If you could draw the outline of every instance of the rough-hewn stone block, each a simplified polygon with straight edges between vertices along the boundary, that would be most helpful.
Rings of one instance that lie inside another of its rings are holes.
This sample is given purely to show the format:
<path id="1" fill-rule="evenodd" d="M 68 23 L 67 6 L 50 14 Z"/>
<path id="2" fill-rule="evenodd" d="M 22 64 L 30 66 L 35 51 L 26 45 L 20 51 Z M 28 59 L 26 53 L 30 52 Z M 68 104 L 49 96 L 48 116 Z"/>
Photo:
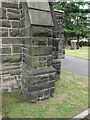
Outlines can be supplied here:
<path id="1" fill-rule="evenodd" d="M 49 77 L 47 76 L 38 76 L 37 79 L 37 85 L 39 83 L 48 82 L 49 81 Z"/>
<path id="2" fill-rule="evenodd" d="M 43 62 L 39 62 L 39 67 L 43 67 L 47 66 L 47 62 L 45 61 L 41 61 Z"/>
<path id="3" fill-rule="evenodd" d="M 47 56 L 47 66 L 53 65 L 52 64 L 52 56 Z"/>
<path id="4" fill-rule="evenodd" d="M 12 28 L 19 28 L 21 26 L 19 25 L 20 23 L 16 21 L 12 21 Z"/>
<path id="5" fill-rule="evenodd" d="M 14 62 L 20 62 L 21 60 L 21 55 L 2 55 L 2 62 L 9 62 L 13 63 Z"/>
<path id="6" fill-rule="evenodd" d="M 1 69 L 3 70 L 11 70 L 16 69 L 20 69 L 20 64 L 13 64 L 7 63 L 9 64 L 3 64 L 3 67 L 1 68 L 0 67 L 0 71 Z"/>
<path id="7" fill-rule="evenodd" d="M 31 66 L 31 57 L 27 55 L 23 55 L 23 61 L 26 65 Z"/>
<path id="8" fill-rule="evenodd" d="M 1 48 L 0 49 L 2 49 L 2 54 L 10 54 L 11 52 L 11 48 Z"/>
<path id="9" fill-rule="evenodd" d="M 31 36 L 36 37 L 40 36 L 41 37 L 52 37 L 52 30 L 50 28 L 42 27 L 38 26 L 40 27 L 31 27 L 30 30 L 31 28 L 30 34 Z"/>
<path id="10" fill-rule="evenodd" d="M 21 74 L 21 70 L 19 69 L 15 69 L 10 71 L 10 75 L 20 75 Z"/>
<path id="11" fill-rule="evenodd" d="M 0 19 L 6 19 L 6 10 L 2 8 L 0 8 Z"/>
<path id="12" fill-rule="evenodd" d="M 8 81 L 10 80 L 10 76 L 8 75 L 4 75 L 6 76 L 2 76 L 2 78 L 3 82 Z"/>
<path id="13" fill-rule="evenodd" d="M 20 37 L 20 30 L 18 29 L 10 29 L 10 36 L 15 37 Z"/>
<path id="14" fill-rule="evenodd" d="M 53 40 L 52 36 L 51 38 L 48 38 L 48 45 L 52 45 Z"/>
<path id="15" fill-rule="evenodd" d="M 35 68 L 39 67 L 39 61 L 37 57 L 33 57 L 35 58 L 32 58 L 32 68 Z"/>
<path id="16" fill-rule="evenodd" d="M 21 53 L 22 51 L 22 46 L 20 45 L 16 45 L 12 46 L 12 49 L 13 53 Z"/>
<path id="17" fill-rule="evenodd" d="M 40 37 L 36 39 L 36 45 L 47 45 L 47 38 L 44 37 Z"/>
<path id="18" fill-rule="evenodd" d="M 53 87 L 55 86 L 55 82 L 45 82 L 47 83 L 39 84 L 37 90 L 42 90 Z"/>
<path id="19" fill-rule="evenodd" d="M 56 88 L 51 88 L 50 91 L 50 96 L 52 97 L 54 95 L 55 89 Z"/>
<path id="20" fill-rule="evenodd" d="M 2 7 L 11 8 L 19 9 L 18 8 L 18 4 L 7 2 L 2 2 Z"/>
<path id="21" fill-rule="evenodd" d="M 8 31 L 3 31 L 5 32 L 0 32 L 0 37 L 8 37 Z"/>
<path id="22" fill-rule="evenodd" d="M 52 53 L 52 47 L 48 46 L 41 46 L 37 47 L 32 47 L 32 55 L 34 56 L 38 56 L 43 55 L 43 56 L 47 55 L 51 55 Z"/>
<path id="23" fill-rule="evenodd" d="M 13 13 L 20 14 L 20 11 L 17 9 L 9 9 L 8 7 L 7 11 Z"/>
<path id="24" fill-rule="evenodd" d="M 22 44 L 29 45 L 31 45 L 31 41 L 30 43 L 31 39 L 32 38 L 22 38 Z"/>
<path id="25" fill-rule="evenodd" d="M 49 97 L 50 92 L 48 91 L 50 90 L 45 90 L 44 93 L 44 95 Z"/>
<path id="26" fill-rule="evenodd" d="M 5 20 L 7 21 L 2 20 L 4 21 L 0 21 L 0 26 L 3 27 L 10 27 L 10 21 Z"/>
<path id="27" fill-rule="evenodd" d="M 12 14 L 8 13 L 7 16 L 8 16 L 8 20 L 20 20 L 20 15 L 16 14 Z"/>
<path id="28" fill-rule="evenodd" d="M 2 38 L 2 44 L 21 44 L 22 43 L 21 38 Z"/>
<path id="29" fill-rule="evenodd" d="M 5 71 L 0 71 L 0 75 L 9 74 L 9 70 L 3 70 Z"/>
<path id="30" fill-rule="evenodd" d="M 54 73 L 55 71 L 56 70 L 52 67 L 42 67 L 40 68 L 32 69 L 27 73 L 31 76 L 38 75 L 50 73 Z"/>
<path id="31" fill-rule="evenodd" d="M 46 60 L 46 56 L 42 56 L 44 57 L 39 57 L 39 61 L 43 61 Z"/>
<path id="32" fill-rule="evenodd" d="M 49 81 L 56 80 L 55 75 L 56 74 L 50 74 L 49 77 Z"/>
<path id="33" fill-rule="evenodd" d="M 25 27 L 25 18 L 22 18 L 20 21 L 20 27 L 23 27 L 21 28 Z"/>

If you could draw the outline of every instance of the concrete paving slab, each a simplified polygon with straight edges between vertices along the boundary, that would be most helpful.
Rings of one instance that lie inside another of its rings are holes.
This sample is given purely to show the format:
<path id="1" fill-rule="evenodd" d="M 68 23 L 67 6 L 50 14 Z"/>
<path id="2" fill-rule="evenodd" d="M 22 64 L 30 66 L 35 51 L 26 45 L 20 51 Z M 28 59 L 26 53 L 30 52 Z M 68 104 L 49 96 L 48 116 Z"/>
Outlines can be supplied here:
<path id="1" fill-rule="evenodd" d="M 76 119 L 80 120 L 84 118 L 86 118 L 86 115 L 87 117 L 90 113 L 90 109 L 88 109 L 86 110 L 73 118 L 70 120 L 78 120 Z M 87 118 L 86 120 L 88 120 Z"/>

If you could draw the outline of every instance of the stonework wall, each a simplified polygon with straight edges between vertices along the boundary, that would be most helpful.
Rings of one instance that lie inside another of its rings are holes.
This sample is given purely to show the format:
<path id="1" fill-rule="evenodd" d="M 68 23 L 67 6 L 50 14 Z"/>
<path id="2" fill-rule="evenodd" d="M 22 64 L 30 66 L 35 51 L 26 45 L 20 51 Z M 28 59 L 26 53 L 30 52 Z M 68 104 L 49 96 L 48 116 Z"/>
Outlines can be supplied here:
<path id="1" fill-rule="evenodd" d="M 22 71 L 23 69 L 22 76 L 22 92 L 26 99 L 27 99 L 32 102 L 36 102 L 37 100 L 42 99 L 49 98 L 47 97 L 53 96 L 55 88 L 55 70 L 52 66 L 52 53 L 53 49 L 52 42 L 53 38 L 52 37 L 52 31 L 51 27 L 44 27 L 43 25 L 37 26 L 36 24 L 32 25 L 30 23 L 29 13 L 30 11 L 31 10 L 27 9 L 28 7 L 27 3 L 22 3 L 21 14 L 23 14 L 23 18 L 21 19 L 25 19 L 25 27 L 23 27 L 22 26 L 21 31 L 27 29 L 27 33 L 29 33 L 22 36 L 23 48 L 23 64 Z M 25 13 L 27 10 L 27 14 Z M 27 43 L 24 42 L 28 41 L 27 42 Z"/>
<path id="2" fill-rule="evenodd" d="M 1 78 L 3 81 L 3 91 L 14 91 L 19 89 L 21 90 L 23 95 L 26 99 L 27 100 L 31 102 L 35 102 L 41 99 L 44 99 L 54 95 L 55 89 L 55 81 L 60 79 L 60 72 L 61 62 L 59 58 L 59 54 L 60 50 L 59 45 L 60 47 L 60 42 L 62 39 L 58 36 L 54 35 L 55 25 L 55 21 L 53 17 L 52 6 L 50 6 L 50 8 L 48 3 L 44 3 L 44 8 L 42 7 L 43 3 L 40 4 L 40 8 L 39 9 L 39 4 L 37 5 L 31 3 L 23 2 L 22 3 L 16 2 L 2 2 L 1 4 L 2 16 L 0 16 L 1 26 L 1 36 L 0 41 L 1 39 L 1 44 L 2 62 L 1 67 L 2 65 L 1 74 Z M 44 13 L 47 17 L 42 17 Z"/>
<path id="3" fill-rule="evenodd" d="M 21 69 L 20 67 L 21 63 L 22 43 L 20 33 L 20 29 L 18 28 L 20 28 L 19 24 L 20 20 L 20 15 L 19 4 L 16 2 L 1 2 L 0 15 L 0 44 L 1 42 L 0 47 L 0 49 L 2 54 L 0 54 L 0 58 L 2 58 L 2 60 L 0 64 L 0 69 L 1 67 L 0 72 L 1 78 L 3 81 L 3 91 L 12 91 L 16 89 L 18 89 L 18 84 L 20 84 L 21 78 Z"/>

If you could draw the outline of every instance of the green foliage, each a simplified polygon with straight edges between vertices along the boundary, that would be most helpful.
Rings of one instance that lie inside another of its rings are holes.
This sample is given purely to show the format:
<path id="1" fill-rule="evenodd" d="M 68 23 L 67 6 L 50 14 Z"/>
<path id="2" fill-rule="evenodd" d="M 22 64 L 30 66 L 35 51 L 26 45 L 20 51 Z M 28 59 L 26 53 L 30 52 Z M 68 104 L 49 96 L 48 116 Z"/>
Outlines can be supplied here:
<path id="1" fill-rule="evenodd" d="M 87 21 L 87 16 L 86 16 L 87 14 L 84 8 L 83 10 L 82 7 L 87 3 L 85 2 L 69 2 L 71 3 L 63 2 L 59 2 L 54 4 L 54 8 L 58 10 L 63 10 L 65 14 L 63 21 L 64 32 L 66 37 L 87 37 L 88 29 L 87 25 L 88 19 Z"/>

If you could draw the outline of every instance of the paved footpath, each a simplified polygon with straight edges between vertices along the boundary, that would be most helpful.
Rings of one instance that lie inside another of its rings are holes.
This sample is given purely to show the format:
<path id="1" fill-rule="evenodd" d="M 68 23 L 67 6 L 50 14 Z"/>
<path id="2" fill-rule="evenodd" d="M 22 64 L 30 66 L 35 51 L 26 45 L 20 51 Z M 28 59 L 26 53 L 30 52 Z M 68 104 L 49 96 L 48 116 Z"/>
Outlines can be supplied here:
<path id="1" fill-rule="evenodd" d="M 86 77 L 90 77 L 89 71 L 90 69 L 90 60 L 83 59 L 71 56 L 65 56 L 65 59 L 62 59 L 61 62 L 61 70 L 64 71 L 73 73 L 81 75 Z"/>

